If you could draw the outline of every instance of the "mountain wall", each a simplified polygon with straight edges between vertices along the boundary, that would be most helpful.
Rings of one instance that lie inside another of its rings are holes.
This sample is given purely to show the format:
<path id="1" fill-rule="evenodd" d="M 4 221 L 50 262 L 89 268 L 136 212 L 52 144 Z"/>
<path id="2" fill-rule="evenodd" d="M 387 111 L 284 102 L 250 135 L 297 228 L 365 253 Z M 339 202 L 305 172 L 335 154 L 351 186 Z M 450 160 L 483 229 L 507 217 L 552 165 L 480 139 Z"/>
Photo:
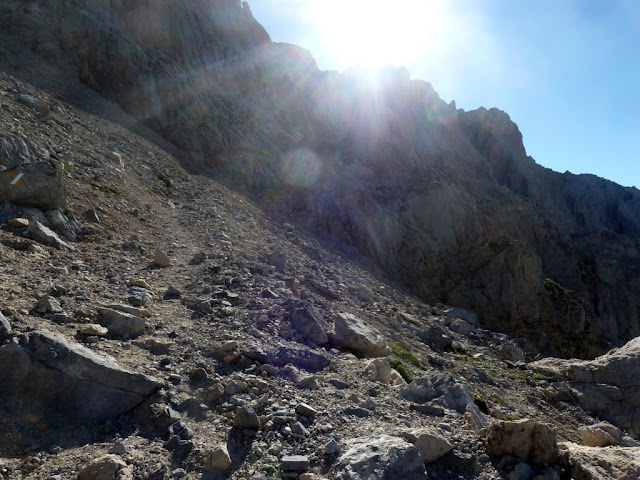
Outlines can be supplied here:
<path id="1" fill-rule="evenodd" d="M 569 356 L 591 356 L 640 334 L 640 192 L 590 175 L 559 174 L 539 165 L 525 153 L 521 133 L 506 113 L 492 108 L 466 112 L 442 101 L 429 83 L 411 79 L 406 69 L 387 68 L 375 75 L 354 69 L 341 73 L 320 71 L 308 51 L 292 45 L 273 43 L 262 26 L 253 18 L 248 4 L 229 0 L 193 0 L 189 2 L 108 0 L 4 1 L 0 1 L 0 61 L 20 71 L 12 45 L 24 46 L 113 101 L 185 151 L 190 168 L 226 176 L 238 186 L 246 187 L 264 208 L 339 237 L 381 265 L 383 269 L 426 300 L 443 302 L 476 310 L 484 326 L 524 336 L 531 347 Z"/>

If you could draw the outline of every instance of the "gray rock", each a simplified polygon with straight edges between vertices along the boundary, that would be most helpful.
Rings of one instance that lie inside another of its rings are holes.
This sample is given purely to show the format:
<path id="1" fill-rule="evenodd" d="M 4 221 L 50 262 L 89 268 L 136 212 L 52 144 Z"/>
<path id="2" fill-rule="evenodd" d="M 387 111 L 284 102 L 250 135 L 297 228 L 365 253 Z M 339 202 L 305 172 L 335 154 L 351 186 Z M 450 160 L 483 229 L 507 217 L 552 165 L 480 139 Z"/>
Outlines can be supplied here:
<path id="1" fill-rule="evenodd" d="M 512 455 L 525 461 L 537 464 L 552 463 L 556 460 L 558 453 L 556 434 L 554 430 L 548 425 L 537 423 L 530 419 L 524 419 L 515 421 L 500 421 L 491 425 L 479 433 L 485 438 L 487 452 L 495 456 Z"/>
<path id="2" fill-rule="evenodd" d="M 37 221 L 31 221 L 25 232 L 25 235 L 34 240 L 44 245 L 51 246 L 58 249 L 63 249 L 74 250 L 74 247 L 73 247 L 61 239 L 57 234 L 47 227 Z"/>
<path id="3" fill-rule="evenodd" d="M 303 472 L 309 468 L 309 459 L 307 456 L 295 455 L 286 455 L 282 457 L 280 465 L 282 471 L 286 471 Z"/>
<path id="4" fill-rule="evenodd" d="M 0 364 L 11 367 L 0 371 L 0 389 L 8 395 L 19 397 L 61 414 L 52 416 L 50 420 L 68 423 L 80 423 L 88 421 L 101 421 L 113 418 L 128 411 L 143 401 L 162 385 L 156 379 L 127 370 L 116 364 L 112 359 L 97 354 L 78 344 L 70 343 L 58 336 L 47 332 L 36 332 L 20 337 L 20 344 L 12 343 L 0 347 Z"/>
<path id="5" fill-rule="evenodd" d="M 621 430 L 607 422 L 599 422 L 592 425 L 580 427 L 578 430 L 581 436 L 582 444 L 586 446 L 596 447 L 617 446 L 639 447 L 640 443 L 625 435 Z"/>
<path id="6" fill-rule="evenodd" d="M 16 100 L 20 103 L 34 110 L 43 115 L 47 115 L 51 112 L 51 108 L 47 103 L 36 97 L 30 95 L 24 94 L 20 94 L 16 96 Z"/>
<path id="7" fill-rule="evenodd" d="M 310 433 L 308 429 L 300 422 L 295 422 L 291 425 L 291 429 L 293 433 L 299 436 L 304 437 L 309 437 Z"/>
<path id="8" fill-rule="evenodd" d="M 67 207 L 67 193 L 59 173 L 51 164 L 43 162 L 18 165 L 9 170 L 0 171 L 0 202 L 9 201 L 18 205 L 26 205 L 47 210 Z M 16 176 L 22 174 L 18 182 L 14 183 Z"/>
<path id="9" fill-rule="evenodd" d="M 571 478 L 590 480 L 637 480 L 640 476 L 640 448 L 630 448 L 610 446 L 605 448 L 599 447 L 590 447 L 579 445 L 569 442 L 564 442 L 559 444 L 563 464 L 569 466 Z"/>
<path id="10" fill-rule="evenodd" d="M 162 267 L 168 267 L 171 265 L 171 261 L 167 255 L 164 251 L 158 248 L 154 251 L 153 263 L 155 266 Z"/>
<path id="11" fill-rule="evenodd" d="M 300 415 L 311 417 L 315 417 L 319 412 L 315 409 L 309 405 L 305 403 L 299 403 L 296 407 L 296 413 Z"/>
<path id="12" fill-rule="evenodd" d="M 59 210 L 49 210 L 45 214 L 52 227 L 70 241 L 76 241 L 83 228 L 82 224 L 77 219 L 70 211 L 65 217 Z"/>
<path id="13" fill-rule="evenodd" d="M 151 312 L 145 309 L 136 307 L 130 305 L 118 304 L 107 304 L 102 308 L 106 308 L 123 312 L 142 318 L 147 318 L 151 317 Z"/>
<path id="14" fill-rule="evenodd" d="M 362 285 L 357 288 L 356 294 L 358 298 L 361 302 L 368 303 L 372 302 L 376 299 L 373 293 L 370 289 L 363 285 Z"/>
<path id="15" fill-rule="evenodd" d="M 263 345 L 243 352 L 246 357 L 277 367 L 283 367 L 288 364 L 291 364 L 310 372 L 316 372 L 323 369 L 330 364 L 330 358 L 320 350 L 316 351 L 309 349 L 289 347 L 280 347 L 267 345 Z"/>
<path id="16" fill-rule="evenodd" d="M 310 302 L 304 302 L 297 300 L 293 300 L 287 303 L 290 313 L 290 319 L 292 327 L 302 336 L 315 344 L 320 346 L 328 343 L 328 339 L 326 332 L 328 328 L 326 320 L 314 305 Z"/>
<path id="17" fill-rule="evenodd" d="M 405 438 L 417 448 L 425 464 L 432 462 L 436 460 L 452 450 L 453 446 L 449 442 L 442 431 L 433 427 L 416 429 L 400 433 Z"/>
<path id="18" fill-rule="evenodd" d="M 144 333 L 146 326 L 146 322 L 144 319 L 125 312 L 115 310 L 108 308 L 99 308 L 98 311 L 99 315 L 98 322 L 103 326 L 109 329 L 109 334 L 115 336 L 125 338 L 134 338 Z"/>
<path id="19" fill-rule="evenodd" d="M 133 480 L 133 475 L 131 470 L 124 461 L 116 455 L 108 454 L 90 461 L 88 464 L 81 469 L 78 475 L 78 480 Z"/>
<path id="20" fill-rule="evenodd" d="M 429 401 L 431 405 L 440 406 L 464 413 L 470 405 L 474 405 L 474 401 L 473 396 L 465 385 L 456 381 L 452 375 L 434 370 L 432 370 L 424 373 L 422 377 L 416 379 L 406 387 L 400 390 L 400 395 L 404 398 L 414 403 L 423 404 Z"/>
<path id="21" fill-rule="evenodd" d="M 209 470 L 226 470 L 230 468 L 232 463 L 228 450 L 226 445 L 219 445 L 211 450 L 207 455 L 206 460 L 206 468 Z"/>
<path id="22" fill-rule="evenodd" d="M 372 357 L 384 357 L 391 353 L 391 349 L 387 345 L 385 339 L 374 329 L 368 325 L 361 319 L 349 313 L 338 313 L 335 320 L 335 332 L 331 332 L 331 340 L 341 348 L 352 351 L 365 356 Z"/>
<path id="23" fill-rule="evenodd" d="M 12 338 L 12 328 L 10 323 L 2 313 L 0 310 L 0 343 L 1 343 Z"/>
<path id="24" fill-rule="evenodd" d="M 153 301 L 153 293 L 145 288 L 139 287 L 130 287 L 128 290 L 130 295 L 127 299 L 128 302 L 135 307 L 141 307 L 145 306 L 149 304 Z"/>
<path id="25" fill-rule="evenodd" d="M 621 347 L 590 361 L 572 359 L 568 360 L 553 358 L 540 360 L 527 365 L 531 370 L 550 376 L 556 380 L 564 382 L 564 386 L 569 389 L 572 397 L 576 398 L 583 408 L 590 413 L 606 420 L 623 429 L 631 429 L 636 435 L 640 435 L 640 336 Z"/>
<path id="26" fill-rule="evenodd" d="M 423 461 L 416 447 L 401 438 L 387 435 L 356 438 L 347 442 L 346 450 L 339 458 L 336 466 L 337 480 L 389 480 L 393 479 L 414 480 L 427 480 L 428 478 Z"/>
<path id="27" fill-rule="evenodd" d="M 50 313 L 55 314 L 64 312 L 60 304 L 57 299 L 51 296 L 43 296 L 38 302 L 36 309 L 39 313 Z"/>
<path id="28" fill-rule="evenodd" d="M 324 447 L 324 451 L 326 455 L 334 455 L 339 453 L 343 450 L 335 439 L 331 439 Z"/>
<path id="29" fill-rule="evenodd" d="M 284 272 L 286 268 L 287 262 L 287 256 L 280 252 L 273 252 L 270 256 L 268 260 L 269 264 L 274 266 L 280 272 Z"/>
<path id="30" fill-rule="evenodd" d="M 237 406 L 235 413 L 233 426 L 240 430 L 250 429 L 248 430 L 259 430 L 261 426 L 260 420 L 254 410 L 249 406 L 247 405 Z"/>
<path id="31" fill-rule="evenodd" d="M 23 164 L 34 163 L 36 160 L 36 156 L 33 148 L 23 138 L 8 134 L 0 134 L 0 167 L 4 167 L 8 170 Z"/>

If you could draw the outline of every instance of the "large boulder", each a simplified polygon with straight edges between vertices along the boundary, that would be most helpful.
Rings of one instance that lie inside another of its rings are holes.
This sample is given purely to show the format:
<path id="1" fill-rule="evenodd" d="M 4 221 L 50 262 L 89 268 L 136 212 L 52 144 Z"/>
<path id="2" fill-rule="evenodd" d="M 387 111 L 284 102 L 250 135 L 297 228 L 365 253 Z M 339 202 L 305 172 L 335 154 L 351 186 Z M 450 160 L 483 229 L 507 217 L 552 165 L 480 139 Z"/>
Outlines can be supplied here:
<path id="1" fill-rule="evenodd" d="M 569 467 L 571 476 L 574 480 L 637 480 L 640 476 L 640 448 L 608 447 L 604 448 L 584 446 L 569 442 L 559 443 L 561 462 Z"/>
<path id="2" fill-rule="evenodd" d="M 55 414 L 46 417 L 54 423 L 80 423 L 90 421 L 101 421 L 115 417 L 132 409 L 161 387 L 161 383 L 154 378 L 122 368 L 111 358 L 97 354 L 83 346 L 69 342 L 55 334 L 41 331 L 21 336 L 19 343 L 10 343 L 0 347 L 0 365 L 4 366 L 0 371 L 0 396 L 23 399 Z"/>
<path id="3" fill-rule="evenodd" d="M 17 204 L 31 206 L 47 210 L 63 208 L 67 206 L 67 193 L 59 173 L 50 163 L 44 162 L 22 164 L 0 172 L 0 203 L 7 201 Z"/>
<path id="4" fill-rule="evenodd" d="M 355 352 L 357 354 L 368 357 L 382 357 L 390 354 L 391 350 L 388 346 L 383 336 L 373 328 L 354 315 L 349 313 L 337 313 L 335 320 L 335 331 L 330 333 L 332 341 L 341 348 Z"/>
<path id="5" fill-rule="evenodd" d="M 339 458 L 336 468 L 338 480 L 427 480 L 428 478 L 423 462 L 418 450 L 414 445 L 399 437 L 387 435 L 355 438 L 347 442 L 347 449 Z"/>
<path id="6" fill-rule="evenodd" d="M 495 423 L 480 431 L 480 435 L 485 438 L 487 452 L 492 455 L 497 456 L 509 455 L 517 457 L 526 462 L 538 464 L 551 463 L 555 461 L 557 456 L 557 440 L 555 431 L 548 425 L 537 423 L 529 418 L 515 421 L 502 421 Z"/>
<path id="7" fill-rule="evenodd" d="M 566 388 L 586 411 L 609 421 L 620 428 L 628 429 L 640 436 L 640 336 L 630 341 L 621 348 L 612 350 L 606 354 L 590 361 L 571 359 L 548 358 L 528 364 L 531 370 L 551 377 L 560 382 L 560 388 Z"/>
<path id="8" fill-rule="evenodd" d="M 418 450 L 425 464 L 432 462 L 443 456 L 454 448 L 446 438 L 444 433 L 440 429 L 433 427 L 426 428 L 416 429 L 400 433 L 401 435 L 414 445 Z"/>

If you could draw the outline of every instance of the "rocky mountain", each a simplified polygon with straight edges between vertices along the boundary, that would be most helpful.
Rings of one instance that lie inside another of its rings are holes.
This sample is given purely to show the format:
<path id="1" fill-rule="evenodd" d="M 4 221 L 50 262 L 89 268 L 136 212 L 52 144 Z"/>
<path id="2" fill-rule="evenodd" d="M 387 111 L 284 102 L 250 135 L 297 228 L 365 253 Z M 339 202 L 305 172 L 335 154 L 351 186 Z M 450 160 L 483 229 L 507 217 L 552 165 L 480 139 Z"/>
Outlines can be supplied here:
<path id="1" fill-rule="evenodd" d="M 188 168 L 214 169 L 247 188 L 266 208 L 296 216 L 311 228 L 332 233 L 367 256 L 425 300 L 460 305 L 478 312 L 483 325 L 529 339 L 530 347 L 562 355 L 592 356 L 640 334 L 638 284 L 639 192 L 589 175 L 558 174 L 538 165 L 526 154 L 519 130 L 506 114 L 495 109 L 465 112 L 443 102 L 428 83 L 411 79 L 405 70 L 388 68 L 372 79 L 369 73 L 355 70 L 342 73 L 320 71 L 309 53 L 296 46 L 273 43 L 247 6 L 234 1 L 193 1 L 188 4 L 84 0 L 52 2 L 3 2 L 0 23 L 7 46 L 16 41 L 110 99 L 190 155 L 184 162 Z M 11 48 L 5 48 L 5 57 L 11 62 Z"/>
<path id="2" fill-rule="evenodd" d="M 308 52 L 294 46 L 272 43 L 246 3 L 224 0 L 179 2 L 107 0 L 1 1 L 0 15 L 0 478 L 63 480 L 270 478 L 329 479 L 634 479 L 639 477 L 640 402 L 638 325 L 638 191 L 597 178 L 548 171 L 527 157 L 517 125 L 496 109 L 465 112 L 441 100 L 431 86 L 402 70 L 321 72 Z M 590 361 L 610 345 L 621 345 Z"/>

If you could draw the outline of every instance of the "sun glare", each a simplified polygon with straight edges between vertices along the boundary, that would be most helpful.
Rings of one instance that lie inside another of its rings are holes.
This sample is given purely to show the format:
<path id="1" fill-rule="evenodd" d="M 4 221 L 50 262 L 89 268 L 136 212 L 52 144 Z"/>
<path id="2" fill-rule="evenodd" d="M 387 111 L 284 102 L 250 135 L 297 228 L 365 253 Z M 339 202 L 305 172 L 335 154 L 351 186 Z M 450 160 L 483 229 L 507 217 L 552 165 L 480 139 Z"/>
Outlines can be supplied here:
<path id="1" fill-rule="evenodd" d="M 419 56 L 423 56 L 435 47 L 435 36 L 439 22 L 443 19 L 444 13 L 440 2 L 433 0 L 308 0 L 307 14 L 316 26 L 325 46 L 343 67 L 358 65 L 370 67 L 377 67 L 387 64 L 402 65 Z"/>

